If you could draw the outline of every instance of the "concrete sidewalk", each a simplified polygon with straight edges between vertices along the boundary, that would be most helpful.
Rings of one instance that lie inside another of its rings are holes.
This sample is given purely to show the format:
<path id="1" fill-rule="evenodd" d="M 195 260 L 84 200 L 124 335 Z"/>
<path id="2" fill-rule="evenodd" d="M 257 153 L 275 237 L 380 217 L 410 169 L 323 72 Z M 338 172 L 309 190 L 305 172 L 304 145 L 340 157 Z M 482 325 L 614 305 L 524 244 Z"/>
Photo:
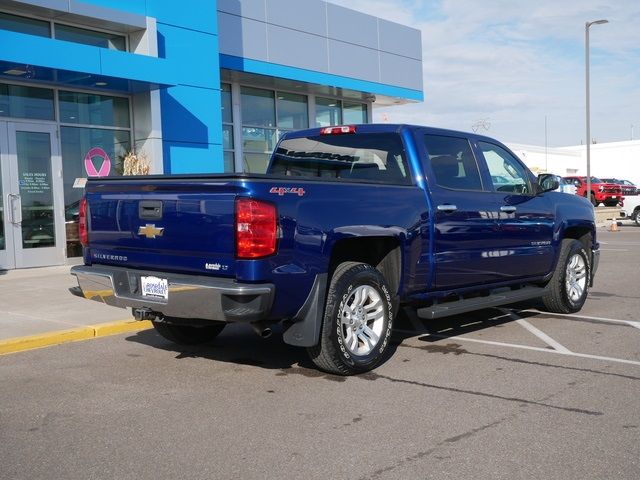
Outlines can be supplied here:
<path id="1" fill-rule="evenodd" d="M 0 341 L 14 338 L 59 331 L 109 322 L 133 319 L 130 310 L 116 308 L 73 296 L 67 289 L 77 285 L 75 278 L 69 274 L 71 265 L 4 271 L 0 271 Z"/>

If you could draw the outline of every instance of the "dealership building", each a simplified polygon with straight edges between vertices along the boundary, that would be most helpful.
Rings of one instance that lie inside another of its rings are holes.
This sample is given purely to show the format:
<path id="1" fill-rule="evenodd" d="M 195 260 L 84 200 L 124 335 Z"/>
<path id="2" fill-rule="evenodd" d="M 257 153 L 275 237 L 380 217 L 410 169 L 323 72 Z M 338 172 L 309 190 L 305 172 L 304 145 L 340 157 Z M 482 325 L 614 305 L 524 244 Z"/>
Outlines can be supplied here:
<path id="1" fill-rule="evenodd" d="M 148 166 L 151 173 L 178 174 L 187 173 L 264 172 L 271 151 L 282 132 L 309 127 L 370 122 L 373 107 L 423 101 L 421 34 L 418 30 L 319 0 L 192 0 L 186 3 L 167 0 L 0 0 L 0 270 L 60 264 L 81 254 L 77 232 L 77 209 L 85 177 L 123 175 L 126 157 L 135 152 L 139 165 Z"/>

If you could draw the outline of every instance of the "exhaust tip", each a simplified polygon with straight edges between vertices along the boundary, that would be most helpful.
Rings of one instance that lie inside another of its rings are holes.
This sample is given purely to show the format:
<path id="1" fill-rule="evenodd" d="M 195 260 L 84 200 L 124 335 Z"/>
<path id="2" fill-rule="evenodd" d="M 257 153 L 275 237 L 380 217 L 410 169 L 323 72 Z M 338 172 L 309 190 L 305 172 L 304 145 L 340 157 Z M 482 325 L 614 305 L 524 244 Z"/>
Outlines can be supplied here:
<path id="1" fill-rule="evenodd" d="M 269 338 L 272 334 L 272 330 L 270 327 L 258 322 L 250 324 L 255 333 L 262 338 L 265 339 Z"/>

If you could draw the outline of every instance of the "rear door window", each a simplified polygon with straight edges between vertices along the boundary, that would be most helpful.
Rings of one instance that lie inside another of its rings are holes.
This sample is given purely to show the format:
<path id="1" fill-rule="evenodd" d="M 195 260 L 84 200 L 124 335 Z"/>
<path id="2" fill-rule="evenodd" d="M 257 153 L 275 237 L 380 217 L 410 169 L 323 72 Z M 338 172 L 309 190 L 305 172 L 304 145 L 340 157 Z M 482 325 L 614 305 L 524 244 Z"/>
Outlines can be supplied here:
<path id="1" fill-rule="evenodd" d="M 483 187 L 477 163 L 470 146 L 469 142 L 466 138 L 449 136 L 426 134 L 424 140 L 428 155 L 428 162 L 434 175 L 435 182 L 438 186 L 449 189 L 460 190 L 482 191 Z"/>
<path id="2" fill-rule="evenodd" d="M 343 181 L 363 181 L 377 183 L 408 185 L 412 182 L 402 142 L 398 134 L 390 133 L 321 135 L 309 137 L 285 139 L 276 147 L 268 173 L 275 175 L 302 177 L 317 177 Z"/>

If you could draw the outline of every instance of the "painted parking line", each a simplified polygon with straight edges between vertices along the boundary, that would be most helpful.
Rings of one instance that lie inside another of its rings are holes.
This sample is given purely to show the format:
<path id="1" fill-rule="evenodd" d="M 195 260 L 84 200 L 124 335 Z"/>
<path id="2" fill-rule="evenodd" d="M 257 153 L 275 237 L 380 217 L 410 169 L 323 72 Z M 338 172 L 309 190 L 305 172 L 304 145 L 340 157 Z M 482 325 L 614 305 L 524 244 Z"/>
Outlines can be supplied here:
<path id="1" fill-rule="evenodd" d="M 433 334 L 426 332 L 420 332 L 398 329 L 396 329 L 397 332 L 415 336 L 416 335 L 426 336 L 434 338 L 455 340 L 510 348 L 521 349 L 560 355 L 583 358 L 618 363 L 640 366 L 640 361 L 630 360 L 582 353 L 569 351 L 561 351 L 550 348 L 536 347 L 525 345 L 476 339 L 460 336 L 452 336 Z"/>
<path id="2" fill-rule="evenodd" d="M 461 336 L 451 336 L 426 332 L 424 325 L 414 319 L 411 322 L 415 330 L 393 329 L 397 332 L 411 336 L 418 335 L 440 339 L 452 339 L 460 341 L 541 352 L 589 359 L 640 366 L 640 361 L 623 359 L 605 356 L 575 352 L 570 350 L 530 323 L 519 316 L 524 313 L 557 317 L 577 321 L 581 319 L 588 320 L 594 320 L 621 325 L 626 325 L 640 329 L 640 322 L 582 315 L 568 314 L 551 314 L 534 310 L 516 310 L 504 308 L 498 310 L 503 314 L 487 319 L 487 321 L 503 319 L 506 315 L 513 319 L 515 323 L 519 325 L 534 335 L 548 345 L 548 347 L 540 347 L 472 338 Z"/>
<path id="3" fill-rule="evenodd" d="M 504 314 L 515 320 L 516 323 L 537 337 L 553 349 L 565 353 L 570 353 L 570 350 L 565 347 L 545 333 L 518 315 L 514 310 L 501 308 L 500 311 Z"/>
<path id="4" fill-rule="evenodd" d="M 605 317 L 591 316 L 575 314 L 570 314 L 552 313 L 544 312 L 536 310 L 514 310 L 519 313 L 535 314 L 549 317 L 571 319 L 578 321 L 581 319 L 612 323 L 623 324 L 629 325 L 636 328 L 640 328 L 640 321 L 624 320 L 620 319 L 616 319 Z"/>

